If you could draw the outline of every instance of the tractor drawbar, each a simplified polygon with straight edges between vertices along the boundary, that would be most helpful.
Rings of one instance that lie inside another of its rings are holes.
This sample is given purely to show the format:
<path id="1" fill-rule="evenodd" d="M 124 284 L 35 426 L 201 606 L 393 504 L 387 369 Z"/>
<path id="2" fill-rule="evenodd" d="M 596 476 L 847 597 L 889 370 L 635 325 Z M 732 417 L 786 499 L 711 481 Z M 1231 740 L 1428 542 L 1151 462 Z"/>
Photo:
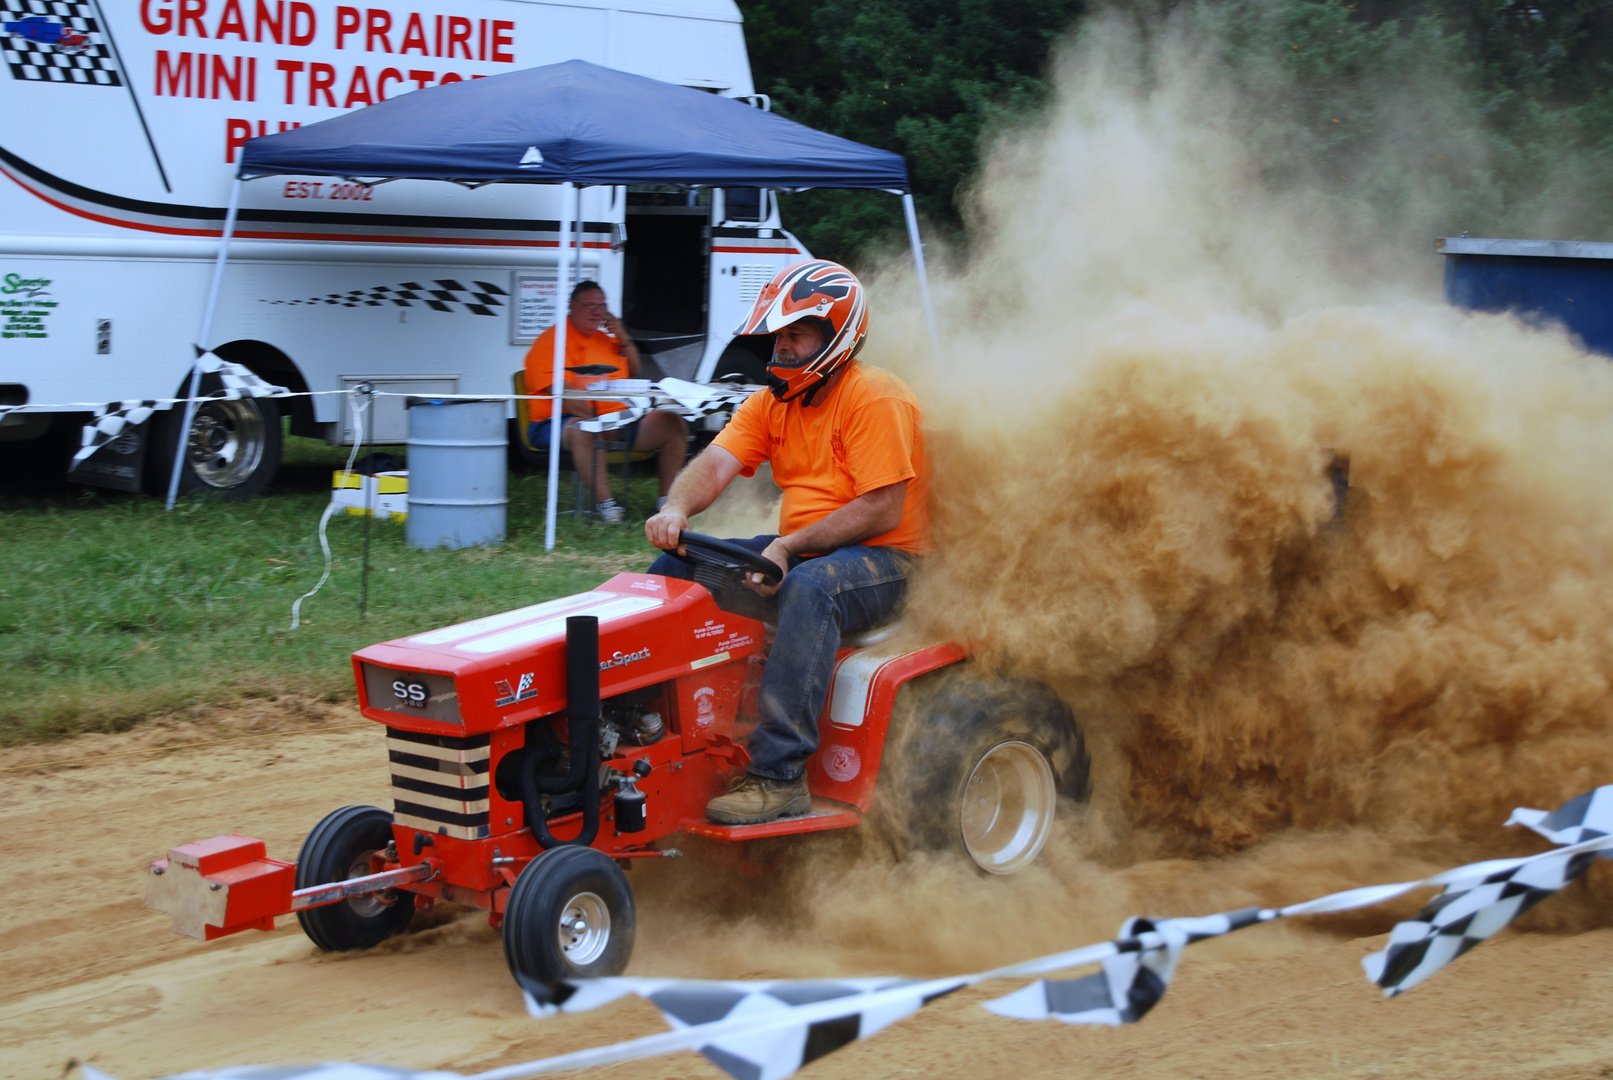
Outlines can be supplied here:
<path id="1" fill-rule="evenodd" d="M 522 801 L 532 835 L 545 850 L 564 845 L 590 846 L 598 834 L 601 802 L 597 789 L 600 766 L 600 727 L 601 723 L 598 618 L 594 616 L 574 616 L 566 618 L 566 703 L 571 756 L 566 776 L 559 778 L 539 776 L 539 771 L 549 759 L 547 755 L 532 754 L 521 777 Z M 578 837 L 569 841 L 557 840 L 548 830 L 540 794 L 563 794 L 580 790 L 583 795 L 583 827 Z"/>

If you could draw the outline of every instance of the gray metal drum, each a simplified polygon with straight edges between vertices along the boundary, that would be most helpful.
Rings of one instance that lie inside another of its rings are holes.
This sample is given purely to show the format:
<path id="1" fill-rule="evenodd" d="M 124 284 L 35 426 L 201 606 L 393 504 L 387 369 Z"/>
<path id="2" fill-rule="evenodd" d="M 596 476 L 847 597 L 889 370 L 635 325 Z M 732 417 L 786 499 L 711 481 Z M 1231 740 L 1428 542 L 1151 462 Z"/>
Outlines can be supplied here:
<path id="1" fill-rule="evenodd" d="M 422 548 L 481 546 L 501 542 L 506 535 L 507 479 L 507 443 L 505 405 L 503 401 L 456 401 L 428 398 L 409 398 L 406 403 L 409 417 L 408 460 L 409 484 L 406 538 L 410 546 Z"/>

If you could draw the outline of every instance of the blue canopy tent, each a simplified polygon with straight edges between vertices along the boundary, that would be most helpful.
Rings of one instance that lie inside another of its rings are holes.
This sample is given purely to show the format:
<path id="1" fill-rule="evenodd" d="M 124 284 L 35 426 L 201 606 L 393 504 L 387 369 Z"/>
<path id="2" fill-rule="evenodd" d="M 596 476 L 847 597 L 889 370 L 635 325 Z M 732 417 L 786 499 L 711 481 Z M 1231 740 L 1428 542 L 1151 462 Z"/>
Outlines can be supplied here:
<path id="1" fill-rule="evenodd" d="M 885 190 L 901 196 L 932 342 L 937 336 L 907 171 L 902 157 L 821 132 L 732 99 L 576 60 L 413 92 L 312 125 L 248 140 L 231 193 L 220 247 L 197 348 L 206 349 L 243 181 L 275 175 L 326 175 L 373 183 L 402 178 L 440 180 L 472 186 L 493 183 L 562 184 L 560 275 L 562 288 L 568 277 L 580 185 L 667 184 L 758 187 L 792 190 L 820 187 Z M 551 424 L 546 546 L 554 547 L 560 423 Z M 554 386 L 562 386 L 566 320 L 557 321 Z M 180 471 L 177 456 L 168 503 L 172 506 Z M 191 398 L 196 396 L 200 368 L 193 372 Z M 552 412 L 558 421 L 561 405 L 557 397 Z M 191 403 L 182 430 L 189 430 Z"/>

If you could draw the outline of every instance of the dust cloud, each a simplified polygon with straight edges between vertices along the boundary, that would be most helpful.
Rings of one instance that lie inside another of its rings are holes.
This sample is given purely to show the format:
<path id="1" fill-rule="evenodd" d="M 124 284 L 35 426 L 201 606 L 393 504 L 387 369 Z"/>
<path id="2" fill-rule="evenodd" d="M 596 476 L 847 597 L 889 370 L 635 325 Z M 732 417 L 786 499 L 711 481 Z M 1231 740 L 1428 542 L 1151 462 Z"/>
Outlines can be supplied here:
<path id="1" fill-rule="evenodd" d="M 992 881 L 939 857 L 893 861 L 875 839 L 830 838 L 756 880 L 664 874 L 638 880 L 650 918 L 720 922 L 725 948 L 681 954 L 664 933 L 635 968 L 713 973 L 958 970 L 1108 936 L 1127 914 L 1195 914 L 1427 874 L 1464 860 L 1540 849 L 1538 841 L 1499 826 L 1513 806 L 1547 807 L 1613 778 L 1613 583 L 1609 563 L 1613 510 L 1613 371 L 1558 332 L 1455 311 L 1439 302 L 1433 237 L 1419 238 L 1421 266 L 1361 268 L 1357 255 L 1406 241 L 1363 231 L 1376 217 L 1304 187 L 1275 188 L 1229 122 L 1239 102 L 1181 25 L 1147 44 L 1118 21 L 1097 21 L 1059 55 L 1056 100 L 1035 123 L 997 138 L 970 201 L 968 253 L 932 252 L 943 356 L 931 357 L 905 256 L 870 276 L 875 316 L 866 358 L 903 373 L 924 402 L 933 451 L 936 546 L 909 599 L 914 636 L 971 641 L 986 667 L 1047 682 L 1076 710 L 1093 754 L 1094 794 L 1028 872 Z M 1379 934 L 1418 901 L 1403 908 L 1229 939 L 1216 949 L 1282 952 L 1311 934 Z M 1609 918 L 1598 881 L 1537 908 L 1532 925 L 1582 929 Z M 1341 511 L 1328 469 L 1347 455 L 1349 491 Z"/>

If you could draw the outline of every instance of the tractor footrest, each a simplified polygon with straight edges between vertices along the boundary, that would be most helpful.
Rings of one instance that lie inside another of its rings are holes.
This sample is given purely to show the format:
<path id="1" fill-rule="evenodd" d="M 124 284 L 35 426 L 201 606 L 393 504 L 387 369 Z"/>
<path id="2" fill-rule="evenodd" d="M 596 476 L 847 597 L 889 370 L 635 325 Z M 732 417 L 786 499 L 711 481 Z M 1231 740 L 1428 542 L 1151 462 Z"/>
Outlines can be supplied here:
<path id="1" fill-rule="evenodd" d="M 863 815 L 853 807 L 831 800 L 814 797 L 810 814 L 753 825 L 726 825 L 695 818 L 686 818 L 680 825 L 680 832 L 727 842 L 735 842 L 853 827 L 861 823 Z"/>

